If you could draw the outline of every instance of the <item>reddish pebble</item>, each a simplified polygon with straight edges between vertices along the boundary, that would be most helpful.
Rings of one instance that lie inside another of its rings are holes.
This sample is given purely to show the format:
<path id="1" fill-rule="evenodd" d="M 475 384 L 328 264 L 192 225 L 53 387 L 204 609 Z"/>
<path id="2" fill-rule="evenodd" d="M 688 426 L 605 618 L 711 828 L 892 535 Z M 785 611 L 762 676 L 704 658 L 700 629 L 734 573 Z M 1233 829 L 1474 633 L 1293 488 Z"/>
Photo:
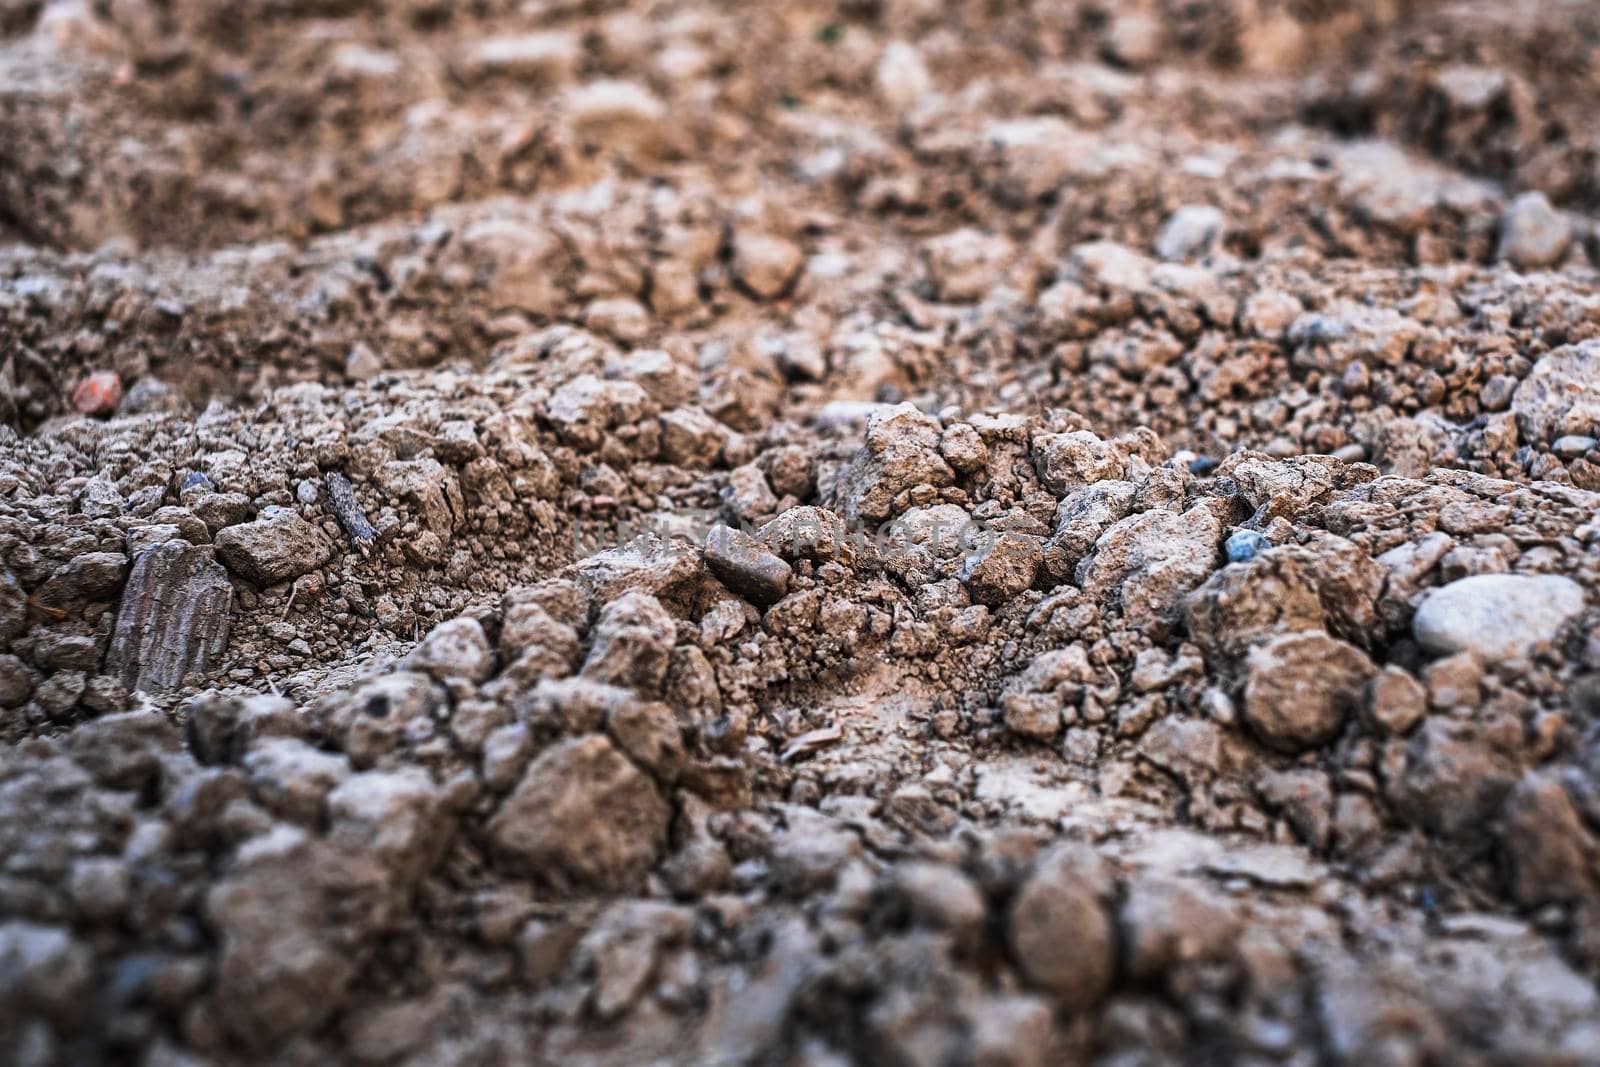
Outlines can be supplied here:
<path id="1" fill-rule="evenodd" d="M 86 415 L 105 415 L 114 412 L 122 397 L 122 385 L 119 375 L 113 371 L 98 371 L 84 378 L 75 389 L 72 396 L 73 407 L 79 412 Z"/>

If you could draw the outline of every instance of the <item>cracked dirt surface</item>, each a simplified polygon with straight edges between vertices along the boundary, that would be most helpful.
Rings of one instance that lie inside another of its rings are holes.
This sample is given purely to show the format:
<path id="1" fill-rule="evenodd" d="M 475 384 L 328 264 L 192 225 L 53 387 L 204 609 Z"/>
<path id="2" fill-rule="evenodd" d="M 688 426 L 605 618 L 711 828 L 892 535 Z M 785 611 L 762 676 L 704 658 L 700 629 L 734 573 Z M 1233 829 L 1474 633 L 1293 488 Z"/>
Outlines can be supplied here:
<path id="1" fill-rule="evenodd" d="M 440 4 L 431 0 L 0 0 L 0 1064 L 742 1065 L 1599 1064 L 1600 1049 L 1600 141 L 1600 16 L 1588 2 L 885 2 Z"/>

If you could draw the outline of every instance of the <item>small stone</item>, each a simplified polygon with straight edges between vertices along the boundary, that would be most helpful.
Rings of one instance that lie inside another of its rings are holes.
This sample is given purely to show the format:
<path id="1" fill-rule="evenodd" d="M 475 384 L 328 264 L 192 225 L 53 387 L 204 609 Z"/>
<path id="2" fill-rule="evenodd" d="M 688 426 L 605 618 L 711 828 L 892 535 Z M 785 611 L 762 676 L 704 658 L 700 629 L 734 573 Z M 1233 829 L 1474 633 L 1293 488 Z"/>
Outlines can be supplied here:
<path id="1" fill-rule="evenodd" d="M 296 486 L 296 501 L 304 506 L 313 506 L 320 500 L 320 487 L 316 481 L 308 479 L 303 479 Z"/>
<path id="2" fill-rule="evenodd" d="M 1594 862 L 1600 853 L 1579 812 L 1556 773 L 1549 771 L 1528 771 L 1506 801 L 1501 842 L 1512 864 L 1511 892 L 1520 903 L 1530 907 L 1552 902 L 1591 899 L 1595 890 Z"/>
<path id="3" fill-rule="evenodd" d="M 1271 541 L 1256 531 L 1240 529 L 1230 535 L 1225 543 L 1225 549 L 1229 563 L 1244 563 L 1254 559 L 1257 555 L 1271 547 Z"/>
<path id="4" fill-rule="evenodd" d="M 491 790 L 502 792 L 510 788 L 520 776 L 532 752 L 533 748 L 528 727 L 521 723 L 513 723 L 494 730 L 484 741 L 482 747 L 482 779 Z"/>
<path id="5" fill-rule="evenodd" d="M 678 720 L 672 708 L 658 701 L 624 700 L 610 710 L 606 722 L 607 731 L 620 749 L 637 764 L 664 783 L 675 781 L 684 766 L 685 754 Z"/>
<path id="6" fill-rule="evenodd" d="M 1239 927 L 1239 920 L 1225 900 L 1200 882 L 1160 877 L 1148 877 L 1133 881 L 1125 893 L 1119 915 L 1129 972 L 1137 979 L 1151 979 L 1176 966 L 1224 956 Z"/>
<path id="7" fill-rule="evenodd" d="M 935 293 L 942 302 L 965 303 L 979 300 L 1002 279 L 1006 267 L 1014 253 L 1012 243 L 1003 236 L 986 233 L 970 227 L 959 229 L 928 240 L 923 249 Z"/>
<path id="8" fill-rule="evenodd" d="M 752 536 L 728 526 L 720 525 L 713 528 L 706 542 L 705 559 L 710 571 L 731 590 L 761 606 L 769 605 L 782 598 L 788 589 L 792 574 L 791 566 L 769 550 Z"/>
<path id="9" fill-rule="evenodd" d="M 956 423 L 945 427 L 941 438 L 940 453 L 954 470 L 963 473 L 973 473 L 986 466 L 989 458 L 989 450 L 975 429 L 969 423 Z"/>
<path id="10" fill-rule="evenodd" d="M 440 681 L 454 677 L 480 683 L 487 680 L 493 672 L 494 658 L 487 638 L 480 623 L 474 618 L 460 617 L 441 624 L 433 629 L 407 657 L 405 664 L 408 668 L 426 673 Z"/>
<path id="11" fill-rule="evenodd" d="M 933 90 L 932 78 L 920 53 L 915 45 L 902 41 L 893 41 L 886 47 L 875 71 L 875 78 L 878 94 L 889 107 L 900 112 L 910 110 L 927 98 Z"/>
<path id="12" fill-rule="evenodd" d="M 583 677 L 607 686 L 630 688 L 652 693 L 658 692 L 668 670 L 674 630 L 672 618 L 657 598 L 639 591 L 631 591 L 605 604 L 593 629 L 593 639 L 582 669 Z"/>
<path id="13" fill-rule="evenodd" d="M 1118 14 L 1107 27 L 1104 47 L 1107 58 L 1127 68 L 1138 69 L 1148 66 L 1159 56 L 1163 40 L 1163 26 L 1156 17 L 1141 11 L 1129 11 Z"/>
<path id="14" fill-rule="evenodd" d="M 345 777 L 327 796 L 327 834 L 331 843 L 348 852 L 363 852 L 378 860 L 388 875 L 403 883 L 409 883 L 419 875 L 446 840 L 439 832 L 441 815 L 440 794 L 427 771 L 410 766 L 397 772 L 370 771 Z"/>
<path id="15" fill-rule="evenodd" d="M 1422 671 L 1429 704 L 1437 710 L 1469 709 L 1480 701 L 1485 666 L 1473 652 L 1463 651 L 1432 662 Z"/>
<path id="16" fill-rule="evenodd" d="M 240 493 L 227 492 L 223 493 L 207 491 L 200 494 L 192 503 L 191 510 L 205 525 L 213 538 L 219 530 L 247 521 L 251 513 L 251 500 Z"/>
<path id="17" fill-rule="evenodd" d="M 123 396 L 123 386 L 119 375 L 112 370 L 93 372 L 79 382 L 72 394 L 72 404 L 75 410 L 84 415 L 97 416 L 109 415 L 115 411 Z"/>
<path id="18" fill-rule="evenodd" d="M 1552 451 L 1561 458 L 1567 460 L 1575 459 L 1592 451 L 1600 444 L 1600 440 L 1592 436 L 1570 434 L 1561 437 L 1552 443 Z"/>
<path id="19" fill-rule="evenodd" d="M 470 78 L 502 77 L 542 86 L 557 84 L 570 78 L 583 57 L 583 42 L 576 33 L 562 31 L 491 36 L 475 43 L 463 58 L 464 73 Z"/>
<path id="20" fill-rule="evenodd" d="M 1243 716 L 1266 745 L 1293 754 L 1325 744 L 1338 735 L 1348 712 L 1359 706 L 1367 683 L 1376 670 L 1368 658 L 1358 649 L 1317 630 L 1279 636 L 1250 652 L 1244 696 Z"/>
<path id="21" fill-rule="evenodd" d="M 968 877 L 956 868 L 942 864 L 923 862 L 909 862 L 897 866 L 891 880 L 891 893 L 914 923 L 931 929 L 949 932 L 959 947 L 972 948 L 980 943 L 986 918 L 986 906 L 982 893 Z"/>
<path id="22" fill-rule="evenodd" d="M 804 266 L 804 252 L 793 242 L 779 236 L 741 231 L 733 240 L 733 272 L 739 283 L 753 295 L 761 299 L 770 300 L 783 295 L 793 284 Z"/>
<path id="23" fill-rule="evenodd" d="M 253 742 L 243 762 L 254 798 L 275 815 L 308 826 L 315 826 L 321 821 L 327 796 L 351 774 L 349 762 L 341 755 L 322 751 L 297 738 L 267 736 Z"/>
<path id="24" fill-rule="evenodd" d="M 114 518 L 121 515 L 127 504 L 111 480 L 103 477 L 97 477 L 90 480 L 79 495 L 78 508 L 81 513 L 92 518 Z"/>
<path id="25" fill-rule="evenodd" d="M 574 446 L 587 450 L 597 449 L 608 431 L 618 426 L 635 422 L 653 411 L 651 399 L 641 386 L 631 381 L 605 380 L 588 374 L 577 376 L 556 390 L 546 404 L 546 416 L 558 434 Z"/>
<path id="26" fill-rule="evenodd" d="M 1046 742 L 1053 740 L 1061 731 L 1063 722 L 1063 704 L 1060 698 L 1051 693 L 1025 692 L 1008 693 L 1002 700 L 1003 721 L 1008 731 L 1019 736 Z"/>
<path id="27" fill-rule="evenodd" d="M 1018 892 L 1009 912 L 1008 937 L 1011 952 L 1029 981 L 1053 993 L 1065 1010 L 1080 1010 L 1098 1001 L 1110 987 L 1115 961 L 1115 931 L 1101 901 L 1110 889 L 1110 879 L 1102 860 L 1084 846 L 1065 845 L 1043 858 Z"/>
<path id="28" fill-rule="evenodd" d="M 974 1008 L 970 1041 L 970 1063 L 977 1067 L 1043 1067 L 1049 1060 L 1050 1035 L 1055 1021 L 1045 998 L 1024 995 L 999 995 L 986 998 Z"/>
<path id="29" fill-rule="evenodd" d="M 1443 655 L 1469 650 L 1487 664 L 1522 656 L 1535 644 L 1556 638 L 1564 625 L 1584 610 L 1584 589 L 1570 578 L 1554 575 L 1485 574 L 1463 578 L 1433 592 L 1423 602 L 1412 621 L 1413 636 L 1424 649 Z"/>
<path id="30" fill-rule="evenodd" d="M 668 141 L 666 125 L 669 115 L 666 104 L 648 88 L 638 82 L 603 79 L 588 83 L 572 91 L 567 98 L 568 125 L 573 135 L 581 143 L 604 147 L 610 151 L 647 157 L 660 151 Z"/>
<path id="31" fill-rule="evenodd" d="M 955 473 L 939 453 L 942 429 L 937 420 L 907 403 L 875 411 L 868 417 L 864 448 L 859 451 L 837 482 L 835 492 L 839 511 L 847 523 L 864 522 L 877 523 L 893 516 L 899 494 L 920 484 L 945 487 L 955 481 Z"/>
<path id="32" fill-rule="evenodd" d="M 105 921 L 115 918 L 125 907 L 129 899 L 130 873 L 128 865 L 120 859 L 93 857 L 78 860 L 73 865 L 69 878 L 68 889 L 73 902 L 81 913 L 95 921 Z"/>
<path id="33" fill-rule="evenodd" d="M 1522 194 L 1514 199 L 1501 218 L 1499 244 L 1496 255 L 1500 259 L 1506 260 L 1519 270 L 1534 270 L 1554 266 L 1564 257 L 1571 240 L 1571 230 L 1566 220 L 1553 207 L 1545 193 L 1536 191 Z"/>
<path id="34" fill-rule="evenodd" d="M 529 919 L 517 936 L 516 945 L 522 981 L 531 988 L 537 988 L 554 976 L 565 962 L 582 935 L 584 929 L 574 922 L 548 922 L 538 919 Z"/>
<path id="35" fill-rule="evenodd" d="M 587 327 L 593 331 L 629 345 L 640 343 L 650 336 L 653 325 L 650 311 L 640 301 L 619 297 L 593 301 L 585 307 L 583 319 Z"/>
<path id="36" fill-rule="evenodd" d="M 1404 735 L 1414 728 L 1427 712 L 1427 694 L 1422 685 L 1401 667 L 1391 665 L 1385 667 L 1373 680 L 1369 691 L 1367 707 L 1370 720 L 1386 733 L 1395 736 Z"/>
<path id="37" fill-rule="evenodd" d="M 261 586 L 267 586 L 299 576 L 325 564 L 335 554 L 332 542 L 321 529 L 308 523 L 292 510 L 281 508 L 267 508 L 256 521 L 226 527 L 217 533 L 214 540 L 217 556 L 232 571 Z"/>
<path id="38" fill-rule="evenodd" d="M 974 600 L 990 606 L 1000 606 L 1032 586 L 1043 558 L 1043 550 L 1037 537 L 1007 531 L 1002 533 L 981 551 L 967 558 L 962 568 L 961 577 Z"/>
<path id="39" fill-rule="evenodd" d="M 1581 344 L 1560 347 L 1542 356 L 1512 396 L 1511 407 L 1525 441 L 1538 444 L 1569 436 L 1600 436 L 1600 341 L 1588 341 Z"/>
<path id="40" fill-rule="evenodd" d="M 1095 542 L 1094 554 L 1080 561 L 1075 572 L 1080 586 L 1088 596 L 1120 604 L 1124 620 L 1133 626 L 1146 627 L 1167 626 L 1180 611 L 1185 597 L 1217 570 L 1221 524 L 1214 512 L 1201 503 L 1180 514 L 1156 509 L 1128 516 L 1109 527 Z"/>
<path id="41" fill-rule="evenodd" d="M 715 461 L 730 437 L 730 430 L 699 408 L 672 409 L 659 417 L 662 459 L 679 466 L 704 467 Z"/>
<path id="42" fill-rule="evenodd" d="M 767 477 L 758 465 L 753 463 L 740 466 L 729 472 L 726 486 L 722 490 L 721 495 L 728 508 L 737 518 L 749 522 L 763 522 L 777 511 L 779 502 L 768 483 Z"/>
<path id="43" fill-rule="evenodd" d="M 20 1012 L 24 1018 L 31 1014 L 62 1020 L 73 1017 L 83 1008 L 82 999 L 92 975 L 92 961 L 89 951 L 66 930 L 13 919 L 0 925 L 0 1001 Z"/>
<path id="44" fill-rule="evenodd" d="M 519 785 L 487 825 L 488 838 L 496 858 L 508 869 L 525 873 L 558 890 L 622 890 L 631 887 L 656 860 L 665 846 L 671 811 L 649 779 L 603 737 L 592 735 L 557 744 L 546 751 L 526 769 Z"/>
<path id="45" fill-rule="evenodd" d="M 1498 374 L 1490 377 L 1479 390 L 1479 403 L 1484 410 L 1494 412 L 1504 411 L 1510 404 L 1519 381 L 1510 375 Z"/>
<path id="46" fill-rule="evenodd" d="M 76 556 L 58 568 L 39 590 L 36 597 L 38 603 L 48 608 L 62 609 L 93 602 L 111 601 L 129 573 L 128 559 L 120 552 L 92 552 Z"/>
<path id="47" fill-rule="evenodd" d="M 0 657 L 0 708 L 10 708 L 19 706 L 26 701 L 33 692 L 35 680 L 32 670 L 26 666 L 18 656 L 3 653 Z"/>
<path id="48" fill-rule="evenodd" d="M 86 686 L 86 677 L 82 671 L 59 671 L 48 678 L 36 688 L 33 699 L 49 714 L 58 717 L 65 715 L 75 707 Z"/>
<path id="49" fill-rule="evenodd" d="M 1224 218 L 1220 210 L 1210 205 L 1185 205 L 1177 210 L 1167 221 L 1155 243 L 1156 254 L 1162 259 L 1171 262 L 1183 262 L 1208 254 L 1217 244 L 1224 230 Z"/>
<path id="50" fill-rule="evenodd" d="M 1053 494 L 1064 497 L 1075 491 L 1098 482 L 1123 478 L 1125 458 L 1116 447 L 1088 431 L 1075 431 L 1067 433 L 1043 436 L 1035 442 L 1035 465 L 1040 478 Z"/>
<path id="51" fill-rule="evenodd" d="M 382 359 L 368 344 L 357 342 L 350 350 L 346 357 L 345 372 L 347 377 L 356 382 L 366 382 L 374 378 L 386 368 Z"/>

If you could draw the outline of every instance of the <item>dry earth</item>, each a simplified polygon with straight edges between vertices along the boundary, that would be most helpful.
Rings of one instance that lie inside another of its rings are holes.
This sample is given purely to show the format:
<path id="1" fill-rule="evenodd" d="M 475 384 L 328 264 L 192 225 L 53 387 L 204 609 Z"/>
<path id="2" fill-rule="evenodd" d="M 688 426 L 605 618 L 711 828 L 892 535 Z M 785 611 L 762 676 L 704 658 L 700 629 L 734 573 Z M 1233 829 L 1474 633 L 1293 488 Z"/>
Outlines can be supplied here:
<path id="1" fill-rule="evenodd" d="M 9 1065 L 790 1065 L 794 1067 L 1600 1064 L 1600 9 L 1587 0 L 1064 0 L 846 0 L 787 3 L 374 0 L 0 0 L 0 1062 Z"/>

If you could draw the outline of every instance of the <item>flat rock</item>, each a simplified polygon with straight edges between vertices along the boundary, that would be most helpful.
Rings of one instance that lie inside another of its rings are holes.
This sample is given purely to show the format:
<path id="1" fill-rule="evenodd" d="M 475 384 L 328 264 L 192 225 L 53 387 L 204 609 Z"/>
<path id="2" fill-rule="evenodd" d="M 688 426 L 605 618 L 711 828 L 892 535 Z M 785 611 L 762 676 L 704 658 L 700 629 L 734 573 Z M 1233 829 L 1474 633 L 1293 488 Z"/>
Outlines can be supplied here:
<path id="1" fill-rule="evenodd" d="M 1488 663 L 1518 657 L 1533 645 L 1556 637 L 1562 626 L 1584 610 L 1584 589 L 1569 578 L 1555 575 L 1486 574 L 1463 578 L 1432 592 L 1414 615 L 1412 630 L 1416 641 L 1429 651 L 1446 655 L 1469 650 Z"/>
<path id="2" fill-rule="evenodd" d="M 660 597 L 696 579 L 703 573 L 699 553 L 683 541 L 666 539 L 647 531 L 626 543 L 588 557 L 573 564 L 569 571 L 572 577 L 597 600 L 606 603 L 634 589 Z"/>
<path id="3" fill-rule="evenodd" d="M 302 575 L 326 563 L 334 554 L 333 543 L 322 530 L 303 519 L 293 510 L 269 507 L 256 521 L 227 527 L 218 532 L 214 542 L 218 558 L 229 570 L 259 585 L 266 586 Z"/>

